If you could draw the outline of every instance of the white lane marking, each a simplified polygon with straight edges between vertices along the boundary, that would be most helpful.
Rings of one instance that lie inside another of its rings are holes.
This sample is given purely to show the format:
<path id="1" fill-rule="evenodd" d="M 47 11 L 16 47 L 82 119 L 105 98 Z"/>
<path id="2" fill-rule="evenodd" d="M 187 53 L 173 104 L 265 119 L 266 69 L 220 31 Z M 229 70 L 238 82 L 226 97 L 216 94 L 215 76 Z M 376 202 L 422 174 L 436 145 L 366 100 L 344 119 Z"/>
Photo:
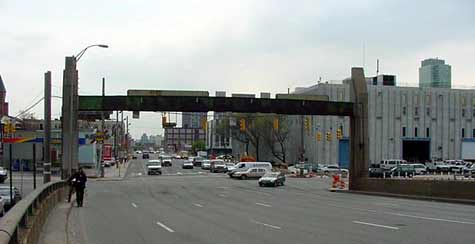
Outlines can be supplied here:
<path id="1" fill-rule="evenodd" d="M 397 227 L 382 225 L 371 223 L 357 221 L 353 221 L 353 223 L 358 224 L 366 225 L 376 227 L 384 228 L 394 230 L 399 230 L 399 228 Z"/>
<path id="2" fill-rule="evenodd" d="M 272 206 L 267 204 L 261 203 L 254 203 L 257 205 L 267 207 L 272 207 Z"/>
<path id="3" fill-rule="evenodd" d="M 385 212 L 387 214 L 403 217 L 407 217 L 419 219 L 428 220 L 445 222 L 454 223 L 464 224 L 471 225 L 475 225 L 475 222 L 461 221 L 447 219 L 443 219 L 437 218 L 428 217 L 413 215 L 403 214 L 399 213 Z"/>
<path id="4" fill-rule="evenodd" d="M 399 204 L 387 203 L 381 202 L 378 202 L 374 203 L 374 205 L 383 206 L 392 206 L 396 207 L 400 206 Z"/>
<path id="5" fill-rule="evenodd" d="M 177 175 L 182 175 L 182 172 L 177 172 Z"/>
<path id="6" fill-rule="evenodd" d="M 224 194 L 220 194 L 218 196 L 222 197 L 226 197 L 228 196 Z"/>
<path id="7" fill-rule="evenodd" d="M 143 173 L 138 173 L 139 176 L 143 175 L 141 174 Z"/>
<path id="8" fill-rule="evenodd" d="M 203 205 L 197 203 L 193 203 L 194 206 L 198 207 L 203 208 Z"/>
<path id="9" fill-rule="evenodd" d="M 134 208 L 138 208 L 137 204 L 133 203 L 131 203 Z"/>
<path id="10" fill-rule="evenodd" d="M 169 232 L 174 233 L 172 232 L 176 232 L 175 231 L 167 226 L 160 222 L 157 222 L 157 226 L 158 225 Z"/>
<path id="11" fill-rule="evenodd" d="M 254 220 L 251 219 L 251 222 L 257 224 L 265 226 L 271 228 L 280 230 L 281 228 L 281 227 L 273 225 L 268 224 Z"/>
<path id="12" fill-rule="evenodd" d="M 229 189 L 231 187 L 215 187 L 218 189 Z"/>

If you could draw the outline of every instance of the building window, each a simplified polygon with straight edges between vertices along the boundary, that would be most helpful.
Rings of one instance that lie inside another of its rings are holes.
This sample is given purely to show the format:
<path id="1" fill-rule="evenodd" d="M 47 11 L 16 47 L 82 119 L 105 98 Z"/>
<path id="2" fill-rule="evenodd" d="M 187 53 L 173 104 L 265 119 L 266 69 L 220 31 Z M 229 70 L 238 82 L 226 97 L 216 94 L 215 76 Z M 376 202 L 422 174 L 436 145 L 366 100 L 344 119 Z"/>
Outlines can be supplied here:
<path id="1" fill-rule="evenodd" d="M 402 110 L 402 114 L 405 115 L 406 115 L 406 107 L 403 107 Z"/>
<path id="2" fill-rule="evenodd" d="M 419 128 L 415 127 L 414 132 L 414 137 L 418 137 L 418 129 Z"/>
<path id="3" fill-rule="evenodd" d="M 472 97 L 472 107 L 475 107 L 475 97 Z"/>
<path id="4" fill-rule="evenodd" d="M 417 105 L 419 105 L 419 95 L 415 95 L 414 98 L 415 102 L 413 102 Z"/>
<path id="5" fill-rule="evenodd" d="M 463 117 L 465 117 L 465 111 L 464 107 L 461 111 L 462 118 Z"/>
<path id="6" fill-rule="evenodd" d="M 460 103 L 461 101 L 461 106 L 466 106 L 466 100 L 465 96 L 461 96 L 461 100 Z"/>
<path id="7" fill-rule="evenodd" d="M 402 98 L 402 103 L 403 105 L 407 104 L 407 99 L 406 94 L 402 94 L 401 100 Z"/>
<path id="8" fill-rule="evenodd" d="M 415 107 L 414 113 L 416 117 L 417 115 L 418 117 L 418 107 Z"/>
<path id="9" fill-rule="evenodd" d="M 426 129 L 426 137 L 429 138 L 430 136 L 430 129 L 428 126 Z"/>
<path id="10" fill-rule="evenodd" d="M 472 132 L 472 138 L 475 138 L 475 129 L 473 129 Z"/>
<path id="11" fill-rule="evenodd" d="M 430 116 L 430 107 L 427 107 L 426 110 L 426 115 L 429 116 Z"/>
<path id="12" fill-rule="evenodd" d="M 430 105 L 431 103 L 431 95 L 429 94 L 427 95 L 426 96 L 426 105 Z"/>
<path id="13" fill-rule="evenodd" d="M 465 130 L 466 129 L 462 128 L 462 138 L 465 138 Z"/>
<path id="14" fill-rule="evenodd" d="M 43 124 L 41 123 L 38 125 L 40 126 L 40 130 L 43 130 Z"/>
<path id="15" fill-rule="evenodd" d="M 402 137 L 406 137 L 406 127 L 402 127 Z"/>

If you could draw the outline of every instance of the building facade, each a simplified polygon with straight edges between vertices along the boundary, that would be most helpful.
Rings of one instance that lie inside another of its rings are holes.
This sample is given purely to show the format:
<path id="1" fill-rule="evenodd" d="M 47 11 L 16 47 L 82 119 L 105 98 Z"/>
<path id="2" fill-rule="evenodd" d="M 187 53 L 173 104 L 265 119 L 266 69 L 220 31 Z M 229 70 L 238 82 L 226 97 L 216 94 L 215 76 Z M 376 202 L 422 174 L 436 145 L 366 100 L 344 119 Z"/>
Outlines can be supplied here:
<path id="1" fill-rule="evenodd" d="M 424 87 L 451 88 L 451 66 L 447 64 L 446 65 L 444 60 L 435 58 L 437 59 L 427 59 L 422 61 L 419 70 L 419 87 Z"/>
<path id="2" fill-rule="evenodd" d="M 371 162 L 377 162 L 384 159 L 404 159 L 412 161 L 423 161 L 435 159 L 470 159 L 464 158 L 465 150 L 472 150 L 466 144 L 475 139 L 475 90 L 466 90 L 443 88 L 427 88 L 374 85 L 368 85 L 368 101 L 369 153 Z M 308 130 L 304 130 L 304 137 L 305 157 L 314 162 L 335 164 L 347 159 L 344 150 L 348 151 L 349 117 L 327 116 L 308 116 L 312 125 Z M 346 81 L 339 84 L 320 84 L 304 89 L 299 89 L 300 94 L 328 95 L 331 101 L 350 101 L 350 88 Z M 341 140 L 336 138 L 336 131 L 340 128 L 343 134 Z M 328 141 L 326 135 L 329 131 L 332 138 Z M 317 141 L 317 133 L 322 137 Z M 296 129 L 295 134 L 299 131 L 301 127 Z"/>
<path id="3" fill-rule="evenodd" d="M 182 128 L 201 128 L 201 123 L 202 121 L 207 119 L 207 113 L 199 112 L 183 112 L 182 115 Z"/>
<path id="4" fill-rule="evenodd" d="M 170 150 L 178 151 L 187 150 L 191 150 L 192 144 L 196 141 L 201 141 L 205 142 L 206 138 L 206 133 L 204 129 L 198 128 L 164 128 L 165 133 L 164 136 L 165 146 Z"/>
<path id="5" fill-rule="evenodd" d="M 0 118 L 2 118 L 4 116 L 8 116 L 9 111 L 8 107 L 8 103 L 6 101 L 6 89 L 3 81 L 1 75 L 0 77 Z"/>

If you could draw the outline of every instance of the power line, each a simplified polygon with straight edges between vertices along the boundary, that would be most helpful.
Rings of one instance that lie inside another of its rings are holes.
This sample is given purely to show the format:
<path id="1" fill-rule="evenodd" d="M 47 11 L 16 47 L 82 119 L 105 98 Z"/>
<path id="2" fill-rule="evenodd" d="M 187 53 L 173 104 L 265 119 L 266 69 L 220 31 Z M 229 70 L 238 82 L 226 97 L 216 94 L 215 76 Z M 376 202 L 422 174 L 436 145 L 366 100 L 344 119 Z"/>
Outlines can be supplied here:
<path id="1" fill-rule="evenodd" d="M 22 111 L 17 115 L 14 117 L 18 117 L 22 115 L 23 115 L 32 109 L 37 105 L 44 100 L 44 97 L 41 98 L 36 102 L 32 105 L 26 109 Z"/>

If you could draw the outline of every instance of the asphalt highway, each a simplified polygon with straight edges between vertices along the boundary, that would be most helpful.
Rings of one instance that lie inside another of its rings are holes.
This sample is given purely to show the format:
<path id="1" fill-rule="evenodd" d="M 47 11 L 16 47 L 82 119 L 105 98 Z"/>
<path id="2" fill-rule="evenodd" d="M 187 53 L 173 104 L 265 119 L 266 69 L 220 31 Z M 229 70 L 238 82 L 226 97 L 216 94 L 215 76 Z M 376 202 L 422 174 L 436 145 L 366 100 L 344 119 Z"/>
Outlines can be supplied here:
<path id="1" fill-rule="evenodd" d="M 341 193 L 327 192 L 331 180 L 324 178 L 300 179 L 288 178 L 285 186 L 274 188 L 259 188 L 256 180 L 239 180 L 231 179 L 224 174 L 212 174 L 199 169 L 187 170 L 181 169 L 181 162 L 173 161 L 173 167 L 163 169 L 163 176 L 146 176 L 144 160 L 134 160 L 129 166 L 126 177 L 123 181 L 89 181 L 87 189 L 84 208 L 73 208 L 70 218 L 69 227 L 72 231 L 71 243 L 198 243 L 202 244 L 245 243 L 425 243 L 475 243 L 475 206 Z"/>

